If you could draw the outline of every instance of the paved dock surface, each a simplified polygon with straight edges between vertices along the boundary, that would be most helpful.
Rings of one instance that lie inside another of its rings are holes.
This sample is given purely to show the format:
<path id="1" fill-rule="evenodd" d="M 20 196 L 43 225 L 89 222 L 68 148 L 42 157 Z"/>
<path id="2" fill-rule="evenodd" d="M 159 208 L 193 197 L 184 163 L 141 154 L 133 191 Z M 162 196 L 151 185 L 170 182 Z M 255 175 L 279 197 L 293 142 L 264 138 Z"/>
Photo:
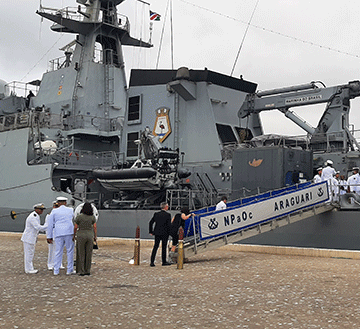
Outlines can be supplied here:
<path id="1" fill-rule="evenodd" d="M 115 243 L 99 241 L 100 248 L 94 254 L 91 277 L 67 276 L 62 270 L 60 276 L 54 276 L 46 269 L 47 247 L 44 237 L 40 237 L 35 252 L 34 267 L 40 270 L 38 274 L 28 275 L 23 272 L 23 252 L 19 234 L 0 234 L 0 269 L 1 281 L 0 328 L 51 328 L 84 328 L 88 329 L 109 328 L 280 328 L 360 328 L 360 292 L 359 285 L 360 261 L 356 259 L 294 256 L 237 251 L 237 248 L 224 248 L 194 256 L 180 271 L 175 265 L 162 267 L 158 257 L 154 268 L 149 267 L 150 243 L 141 243 L 141 266 L 129 265 L 129 260 L 133 257 L 134 247 L 132 243 L 119 240 Z"/>

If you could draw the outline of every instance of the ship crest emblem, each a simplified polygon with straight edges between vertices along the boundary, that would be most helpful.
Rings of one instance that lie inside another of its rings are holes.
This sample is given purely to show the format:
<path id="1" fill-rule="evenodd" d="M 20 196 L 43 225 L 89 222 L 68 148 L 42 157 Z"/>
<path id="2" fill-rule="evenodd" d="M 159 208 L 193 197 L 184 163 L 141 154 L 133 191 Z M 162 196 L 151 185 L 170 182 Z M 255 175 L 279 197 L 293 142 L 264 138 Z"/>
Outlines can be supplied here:
<path id="1" fill-rule="evenodd" d="M 261 165 L 263 161 L 263 159 L 257 159 L 259 160 L 253 159 L 250 163 L 250 161 L 248 162 L 250 166 L 255 167 L 257 167 Z"/>
<path id="2" fill-rule="evenodd" d="M 153 133 L 154 136 L 159 136 L 159 142 L 163 142 L 168 136 L 171 132 L 171 129 L 169 117 L 169 111 L 171 111 L 167 108 L 160 108 L 156 110 L 156 118 Z"/>

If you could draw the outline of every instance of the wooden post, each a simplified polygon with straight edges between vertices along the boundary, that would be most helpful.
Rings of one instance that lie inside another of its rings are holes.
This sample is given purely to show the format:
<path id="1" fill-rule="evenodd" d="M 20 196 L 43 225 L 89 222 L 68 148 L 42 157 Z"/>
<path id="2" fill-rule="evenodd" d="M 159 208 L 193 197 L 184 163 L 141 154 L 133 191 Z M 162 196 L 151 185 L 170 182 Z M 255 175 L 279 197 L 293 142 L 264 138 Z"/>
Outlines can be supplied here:
<path id="1" fill-rule="evenodd" d="M 137 226 L 136 231 L 135 241 L 134 254 L 134 265 L 139 265 L 140 263 L 140 228 L 141 227 Z"/>
<path id="2" fill-rule="evenodd" d="M 183 241 L 184 235 L 184 231 L 182 227 L 180 227 L 179 230 L 179 235 L 178 252 L 177 265 L 177 269 L 183 269 L 184 257 Z"/>

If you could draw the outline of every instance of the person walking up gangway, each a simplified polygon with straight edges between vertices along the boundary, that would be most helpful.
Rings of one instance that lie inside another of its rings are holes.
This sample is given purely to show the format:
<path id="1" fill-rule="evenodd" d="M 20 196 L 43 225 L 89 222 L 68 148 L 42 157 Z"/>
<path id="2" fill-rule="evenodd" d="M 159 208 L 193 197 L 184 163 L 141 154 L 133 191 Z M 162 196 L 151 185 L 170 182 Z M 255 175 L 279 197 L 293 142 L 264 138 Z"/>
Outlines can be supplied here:
<path id="1" fill-rule="evenodd" d="M 322 181 L 321 177 L 322 171 L 323 168 L 321 167 L 320 166 L 317 170 L 317 174 L 314 176 L 313 181 L 314 183 L 318 183 Z"/>
<path id="2" fill-rule="evenodd" d="M 331 160 L 327 160 L 325 163 L 325 168 L 323 168 L 321 175 L 321 180 L 323 181 L 327 181 L 328 185 L 329 201 L 331 202 L 333 198 L 332 197 L 332 183 L 333 177 L 336 173 L 336 170 L 332 167 L 333 165 L 333 161 Z"/>

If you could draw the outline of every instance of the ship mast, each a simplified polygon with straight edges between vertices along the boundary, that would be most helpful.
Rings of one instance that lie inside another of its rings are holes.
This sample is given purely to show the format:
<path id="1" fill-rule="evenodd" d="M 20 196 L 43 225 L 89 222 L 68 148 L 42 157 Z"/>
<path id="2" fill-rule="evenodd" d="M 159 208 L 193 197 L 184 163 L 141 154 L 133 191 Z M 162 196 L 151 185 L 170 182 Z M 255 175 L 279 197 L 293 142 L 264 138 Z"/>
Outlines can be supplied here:
<path id="1" fill-rule="evenodd" d="M 55 23 L 50 28 L 56 32 L 76 34 L 75 47 L 71 60 L 67 57 L 67 65 L 76 71 L 72 79 L 72 90 L 69 102 L 69 115 L 75 117 L 88 114 L 107 120 L 119 116 L 119 109 L 124 114 L 127 103 L 127 86 L 122 49 L 123 45 L 148 48 L 152 45 L 141 40 L 130 37 L 130 25 L 127 17 L 117 13 L 117 6 L 125 0 L 78 0 L 78 8 L 66 8 L 59 10 L 41 7 L 37 14 Z M 94 66 L 95 49 L 100 46 L 101 57 L 100 62 Z M 89 79 L 98 80 L 95 87 Z M 103 65 L 102 73 L 98 71 L 98 65 Z M 102 95 L 98 97 L 100 89 Z M 94 95 L 93 99 L 87 95 Z"/>

